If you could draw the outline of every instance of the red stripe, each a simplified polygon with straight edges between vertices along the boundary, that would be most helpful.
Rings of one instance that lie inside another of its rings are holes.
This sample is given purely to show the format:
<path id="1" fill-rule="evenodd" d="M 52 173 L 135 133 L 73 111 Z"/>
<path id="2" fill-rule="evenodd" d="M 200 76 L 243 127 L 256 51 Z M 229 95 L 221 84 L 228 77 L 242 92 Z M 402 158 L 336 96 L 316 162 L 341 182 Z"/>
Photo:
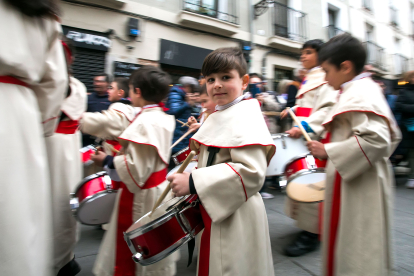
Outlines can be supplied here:
<path id="1" fill-rule="evenodd" d="M 29 87 L 29 85 L 25 82 L 15 77 L 11 76 L 0 76 L 0 83 L 2 83 L 13 84 L 22 86 L 30 88 Z"/>
<path id="2" fill-rule="evenodd" d="M 124 155 L 124 160 L 128 173 L 130 177 L 137 186 L 141 189 L 149 189 L 155 187 L 159 185 L 164 181 L 166 180 L 167 170 L 167 168 L 165 168 L 157 172 L 152 173 L 142 187 L 136 182 L 129 169 L 128 163 L 126 159 L 126 155 Z"/>
<path id="3" fill-rule="evenodd" d="M 328 83 L 329 82 L 324 82 L 320 84 L 312 88 L 311 88 L 308 90 L 304 92 L 303 92 L 295 97 L 297 98 L 295 99 L 299 99 L 303 97 L 303 95 L 310 91 L 311 91 L 323 85 Z M 302 85 L 301 86 L 302 88 Z"/>
<path id="4" fill-rule="evenodd" d="M 357 137 L 358 136 L 354 136 L 356 139 L 361 150 L 365 156 L 370 165 L 371 167 L 372 165 L 370 161 L 362 148 Z"/>
<path id="5" fill-rule="evenodd" d="M 244 183 L 240 174 L 231 166 L 227 163 L 224 164 L 226 164 L 238 175 L 240 179 L 243 186 L 243 189 L 245 194 L 246 202 L 248 199 Z"/>
<path id="6" fill-rule="evenodd" d="M 326 134 L 326 137 L 320 140 L 321 143 L 324 144 L 330 143 L 331 135 L 330 131 L 329 133 L 328 131 Z"/>
<path id="7" fill-rule="evenodd" d="M 331 214 L 329 230 L 328 259 L 328 271 L 327 276 L 334 276 L 335 251 L 336 247 L 336 241 L 338 229 L 340 213 L 341 189 L 341 182 L 342 180 L 340 174 L 336 171 L 332 201 Z"/>
<path id="8" fill-rule="evenodd" d="M 131 252 L 126 243 L 124 239 L 123 233 L 133 224 L 133 206 L 134 194 L 130 192 L 126 186 L 123 182 L 119 182 L 113 181 L 115 187 L 117 184 L 122 190 L 121 196 L 119 202 L 118 219 L 117 223 L 116 246 L 116 256 L 115 261 L 114 276 L 135 276 L 135 264 L 132 259 Z"/>
<path id="9" fill-rule="evenodd" d="M 59 122 L 57 128 L 56 127 L 55 133 L 68 134 L 75 134 L 78 129 L 79 125 L 79 121 L 71 120 L 67 120 L 69 121 L 63 121 Z"/>
<path id="10" fill-rule="evenodd" d="M 46 120 L 41 123 L 44 124 L 52 120 L 54 120 L 58 118 L 57 116 L 55 117 L 53 117 Z"/>
<path id="11" fill-rule="evenodd" d="M 210 245 L 211 231 L 211 227 L 212 221 L 202 204 L 200 204 L 200 210 L 204 225 L 204 230 L 202 234 L 200 245 L 200 253 L 198 267 L 198 276 L 209 276 L 209 268 L 210 262 L 209 264 L 210 256 Z"/>
<path id="12" fill-rule="evenodd" d="M 164 160 L 161 155 L 159 150 L 155 145 L 144 143 L 142 143 L 131 140 L 119 137 L 118 138 L 118 139 L 127 141 L 138 144 L 151 146 L 155 148 L 156 149 L 159 156 L 163 162 L 167 165 L 169 165 L 169 163 Z"/>
<path id="13" fill-rule="evenodd" d="M 309 117 L 312 111 L 312 108 L 298 107 L 297 107 L 295 111 L 295 115 L 301 117 Z"/>

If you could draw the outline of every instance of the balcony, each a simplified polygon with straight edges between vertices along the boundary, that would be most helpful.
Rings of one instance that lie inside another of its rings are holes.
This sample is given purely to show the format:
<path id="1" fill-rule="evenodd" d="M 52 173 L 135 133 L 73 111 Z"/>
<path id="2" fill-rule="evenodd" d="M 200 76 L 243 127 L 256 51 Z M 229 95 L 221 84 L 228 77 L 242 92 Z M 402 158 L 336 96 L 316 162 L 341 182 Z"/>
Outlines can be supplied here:
<path id="1" fill-rule="evenodd" d="M 401 75 L 407 71 L 408 71 L 408 58 L 405 57 L 400 54 L 394 54 L 394 74 L 399 75 Z"/>
<path id="2" fill-rule="evenodd" d="M 341 34 L 346 33 L 346 32 L 338 28 L 333 25 L 328 25 L 327 29 L 328 33 L 328 38 L 330 39 L 336 36 Z"/>
<path id="3" fill-rule="evenodd" d="M 237 33 L 239 27 L 238 22 L 238 17 L 236 14 L 236 0 L 184 0 L 181 13 L 178 15 L 180 23 L 196 29 L 207 31 L 211 31 L 230 36 Z"/>
<path id="4" fill-rule="evenodd" d="M 398 12 L 396 8 L 392 6 L 390 8 L 390 24 L 395 27 L 399 26 L 398 25 Z"/>
<path id="5" fill-rule="evenodd" d="M 370 41 L 367 41 L 363 43 L 363 44 L 367 52 L 367 58 L 366 63 L 385 71 L 385 55 L 384 48 L 383 48 L 379 46 L 375 43 Z"/>

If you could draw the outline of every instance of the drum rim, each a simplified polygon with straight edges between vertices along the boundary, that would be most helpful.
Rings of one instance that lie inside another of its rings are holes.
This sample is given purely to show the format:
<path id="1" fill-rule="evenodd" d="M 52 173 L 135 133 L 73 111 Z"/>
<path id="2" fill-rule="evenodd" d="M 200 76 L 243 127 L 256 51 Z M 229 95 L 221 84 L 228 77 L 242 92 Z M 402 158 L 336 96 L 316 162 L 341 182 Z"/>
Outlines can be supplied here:
<path id="1" fill-rule="evenodd" d="M 179 162 L 177 159 L 177 156 L 189 150 L 189 147 L 187 147 L 179 151 L 173 155 L 172 154 L 172 158 L 174 162 L 176 165 L 177 166 L 181 164 L 183 162 Z"/>
<path id="2" fill-rule="evenodd" d="M 298 177 L 314 173 L 325 173 L 326 175 L 325 168 L 317 168 L 315 169 L 303 169 L 299 171 L 298 171 L 293 174 L 288 178 L 287 177 L 287 182 L 286 186 L 293 180 Z"/>
<path id="3" fill-rule="evenodd" d="M 186 234 L 186 235 L 169 247 L 165 249 L 159 253 L 147 259 L 143 259 L 139 260 L 138 258 L 133 257 L 134 262 L 138 263 L 143 266 L 147 266 L 155 263 L 167 257 L 176 251 L 184 245 L 193 238 L 190 234 Z M 136 252 L 135 247 L 131 246 L 133 247 L 135 253 L 132 254 L 134 255 L 139 252 Z"/>
<path id="4" fill-rule="evenodd" d="M 105 194 L 116 193 L 119 191 L 117 190 L 113 190 L 110 192 L 107 191 L 109 190 L 104 190 L 106 191 L 101 191 L 95 194 L 91 195 L 87 197 L 81 202 L 77 208 L 71 208 L 73 213 L 73 215 L 76 219 L 76 220 L 85 225 L 93 226 L 102 224 L 103 223 L 93 224 L 86 223 L 79 219 L 78 212 L 81 208 L 81 207 L 90 202 L 90 200 L 95 200 L 99 198 L 104 196 Z"/>
<path id="5" fill-rule="evenodd" d="M 77 193 L 84 184 L 89 181 L 97 178 L 103 176 L 108 175 L 106 171 L 102 171 L 95 173 L 86 177 L 80 182 L 79 183 L 76 187 L 73 194 L 75 194 L 76 196 Z"/>
<path id="6" fill-rule="evenodd" d="M 132 239 L 136 237 L 140 236 L 158 227 L 175 217 L 180 212 L 176 208 L 172 208 L 172 209 L 156 219 L 135 229 L 130 232 L 125 232 L 125 235 Z M 186 200 L 188 198 L 193 195 L 187 195 L 182 197 L 175 203 L 177 204 L 182 201 Z M 138 222 L 149 215 L 153 212 L 149 212 L 143 216 L 134 223 L 134 224 Z M 176 198 L 173 198 L 169 200 L 160 205 L 157 209 L 161 207 L 161 206 Z"/>

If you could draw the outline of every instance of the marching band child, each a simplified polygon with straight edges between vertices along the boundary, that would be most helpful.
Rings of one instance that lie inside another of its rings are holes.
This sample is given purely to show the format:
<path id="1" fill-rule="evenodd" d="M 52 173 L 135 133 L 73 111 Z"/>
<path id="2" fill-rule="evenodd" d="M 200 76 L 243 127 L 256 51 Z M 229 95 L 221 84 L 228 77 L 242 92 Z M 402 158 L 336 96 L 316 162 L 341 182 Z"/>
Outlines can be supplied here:
<path id="1" fill-rule="evenodd" d="M 211 114 L 198 131 L 190 140 L 190 147 L 199 153 L 198 168 L 191 173 L 174 174 L 168 177 L 173 193 L 178 196 L 197 194 L 201 202 L 201 211 L 205 227 L 201 236 L 198 260 L 198 276 L 243 275 L 268 276 L 274 273 L 267 218 L 263 200 L 258 192 L 263 185 L 267 165 L 275 152 L 275 147 L 262 115 L 259 103 L 256 99 L 244 100 L 243 91 L 248 85 L 247 66 L 240 48 L 219 48 L 208 55 L 203 63 L 202 72 L 207 81 L 207 92 L 217 105 L 215 112 Z"/>
<path id="2" fill-rule="evenodd" d="M 203 107 L 203 112 L 201 113 L 199 123 L 198 123 L 196 119 L 192 116 L 188 118 L 188 123 L 190 127 L 194 132 L 197 131 L 208 117 L 211 114 L 215 111 L 215 107 L 216 105 L 211 97 L 208 96 L 206 85 L 204 84 L 201 88 L 200 94 L 200 98 L 202 109 Z"/>
<path id="3" fill-rule="evenodd" d="M 306 42 L 302 47 L 301 62 L 304 68 L 308 70 L 304 80 L 296 96 L 296 104 L 292 109 L 305 128 L 312 138 L 319 139 L 323 136 L 322 142 L 329 139 L 329 134 L 325 132 L 322 123 L 325 118 L 327 113 L 336 102 L 337 93 L 325 80 L 325 73 L 319 65 L 318 58 L 318 53 L 323 43 L 320 39 L 314 39 Z M 295 219 L 298 227 L 303 230 L 296 238 L 293 242 L 284 248 L 285 254 L 292 257 L 299 256 L 317 249 L 320 243 L 319 240 L 320 229 L 322 218 L 323 203 L 305 203 L 297 202 L 286 196 L 285 211 L 292 219 Z M 299 138 L 302 134 L 299 128 L 295 126 L 288 131 L 290 137 Z M 283 111 L 282 117 L 286 116 L 286 111 Z"/>
<path id="4" fill-rule="evenodd" d="M 322 124 L 331 134 L 330 143 L 325 144 L 315 141 L 309 142 L 308 146 L 312 154 L 318 159 L 328 159 L 325 197 L 323 243 L 323 275 L 331 276 L 350 275 L 392 275 L 391 221 L 392 213 L 391 209 L 393 176 L 388 159 L 401 139 L 401 135 L 391 111 L 381 91 L 380 86 L 373 81 L 367 73 L 362 73 L 366 57 L 365 49 L 359 41 L 347 33 L 333 38 L 323 46 L 319 54 L 319 58 L 329 84 L 340 91 L 338 103 L 333 107 Z"/>
<path id="5" fill-rule="evenodd" d="M 113 212 L 108 230 L 105 234 L 93 271 L 95 275 L 112 275 L 117 276 L 140 275 L 170 276 L 176 273 L 174 254 L 156 264 L 144 267 L 135 264 L 132 259 L 132 255 L 124 239 L 123 234 L 134 222 L 150 211 L 166 186 L 160 184 L 165 181 L 171 151 L 170 149 L 175 123 L 174 117 L 166 114 L 159 103 L 168 93 L 171 80 L 167 73 L 153 66 L 144 66 L 134 72 L 130 80 L 130 96 L 133 106 L 142 108 L 139 112 L 118 138 L 121 145 L 123 154 L 119 154 L 114 157 L 101 152 L 91 157 L 99 165 L 105 165 L 111 169 L 115 169 L 121 181 L 117 204 Z M 117 115 L 120 130 L 124 120 L 121 116 Z"/>

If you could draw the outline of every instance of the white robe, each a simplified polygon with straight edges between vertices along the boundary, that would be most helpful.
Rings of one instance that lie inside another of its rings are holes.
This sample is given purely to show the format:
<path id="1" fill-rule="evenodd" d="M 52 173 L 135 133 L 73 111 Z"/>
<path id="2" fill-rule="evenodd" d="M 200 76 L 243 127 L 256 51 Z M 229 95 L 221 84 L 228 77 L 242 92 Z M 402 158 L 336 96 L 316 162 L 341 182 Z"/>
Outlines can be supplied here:
<path id="1" fill-rule="evenodd" d="M 306 81 L 302 85 L 296 96 L 296 104 L 294 108 L 298 115 L 298 108 L 302 108 L 311 109 L 309 117 L 302 116 L 298 116 L 299 119 L 307 122 L 309 126 L 315 133 L 310 133 L 311 138 L 314 139 L 326 138 L 327 133 L 324 130 L 322 123 L 330 110 L 337 100 L 338 92 L 328 85 L 325 79 L 325 72 L 319 67 L 310 71 L 306 76 Z M 307 203 L 297 202 L 287 197 L 286 196 L 285 209 L 285 213 L 294 220 L 299 228 L 312 233 L 319 234 L 321 225 L 320 216 L 323 206 L 319 203 Z"/>
<path id="2" fill-rule="evenodd" d="M 275 151 L 273 141 L 264 121 L 258 101 L 253 99 L 242 101 L 226 109 L 212 113 L 194 136 L 190 140 L 190 148 L 199 152 L 198 168 L 192 172 L 192 176 L 195 188 L 202 204 L 202 211 L 205 228 L 199 235 L 201 239 L 198 258 L 198 276 L 220 276 L 224 275 L 251 276 L 269 276 L 274 274 L 268 224 L 265 208 L 259 192 L 264 182 L 267 166 Z M 208 155 L 207 146 L 220 147 L 212 166 L 206 167 Z"/>
<path id="3" fill-rule="evenodd" d="M 49 182 L 49 174 L 44 137 L 53 134 L 67 87 L 67 74 L 63 49 L 59 39 L 61 28 L 57 21 L 51 18 L 31 18 L 23 15 L 18 11 L 0 0 L 0 71 L 0 76 L 12 75 L 28 84 L 31 88 L 13 84 L 0 83 L 0 138 L 3 152 L 0 156 L 0 203 L 0 231 L 1 235 L 0 248 L 0 275 L 29 276 L 52 276 L 52 241 L 51 194 Z"/>
<path id="4" fill-rule="evenodd" d="M 79 150 L 81 147 L 81 135 L 78 130 L 72 134 L 56 133 L 46 138 L 46 145 L 48 156 L 52 192 L 53 240 L 54 274 L 56 275 L 61 268 L 74 258 L 73 251 L 77 241 L 77 224 L 70 208 L 70 195 L 82 179 L 83 172 Z M 78 121 L 87 108 L 87 97 L 85 85 L 75 78 L 70 77 L 69 82 L 71 93 L 63 102 L 61 109 L 67 116 L 64 121 Z"/>
<path id="5" fill-rule="evenodd" d="M 392 208 L 392 189 L 394 178 L 390 164 L 388 160 L 401 139 L 401 134 L 390 109 L 379 86 L 368 77 L 345 84 L 338 103 L 334 106 L 323 124 L 331 133 L 331 142 L 325 145 L 328 157 L 324 214 L 323 243 L 323 275 L 346 276 L 344 275 L 363 276 L 367 275 L 384 276 L 393 275 L 392 247 L 391 236 Z"/>
<path id="6" fill-rule="evenodd" d="M 144 184 L 149 184 L 148 179 L 156 172 L 164 173 L 162 181 L 165 180 L 167 163 L 171 153 L 170 149 L 175 125 L 174 117 L 164 113 L 160 107 L 144 108 L 131 124 L 118 138 L 123 148 L 124 155 L 117 155 L 114 159 L 115 168 L 123 184 L 123 189 L 119 191 L 118 199 L 112 215 L 108 230 L 105 234 L 93 271 L 95 275 L 104 276 L 121 275 L 127 271 L 135 270 L 135 275 L 166 276 L 175 275 L 176 271 L 175 262 L 178 254 L 174 254 L 155 264 L 143 267 L 138 264 L 134 265 L 132 259 L 132 254 L 122 236 L 122 231 L 126 231 L 134 222 L 150 211 L 168 183 L 164 182 L 156 187 L 147 189 Z M 124 268 L 116 268 L 117 252 L 124 261 L 120 266 Z M 130 225 L 121 225 L 127 219 Z"/>

